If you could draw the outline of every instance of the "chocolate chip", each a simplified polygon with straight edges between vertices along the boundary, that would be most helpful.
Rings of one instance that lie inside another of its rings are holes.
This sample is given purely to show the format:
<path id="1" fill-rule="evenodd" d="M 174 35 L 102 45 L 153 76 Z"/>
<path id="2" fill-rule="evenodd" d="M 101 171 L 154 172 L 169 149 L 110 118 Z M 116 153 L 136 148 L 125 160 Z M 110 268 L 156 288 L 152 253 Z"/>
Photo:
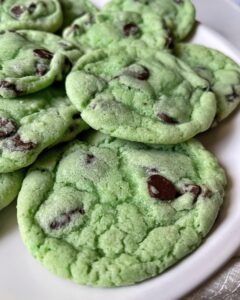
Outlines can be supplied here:
<path id="1" fill-rule="evenodd" d="M 17 129 L 17 125 L 16 124 L 13 120 L 6 118 L 1 117 L 0 120 L 0 138 L 4 138 L 9 136 L 15 133 Z"/>
<path id="2" fill-rule="evenodd" d="M 48 72 L 49 68 L 44 65 L 40 63 L 37 63 L 36 70 L 36 74 L 40 76 L 43 76 Z"/>
<path id="3" fill-rule="evenodd" d="M 86 161 L 85 159 L 86 163 L 87 164 L 88 164 L 92 163 L 95 158 L 95 156 L 91 154 L 87 154 L 86 157 Z"/>
<path id="4" fill-rule="evenodd" d="M 206 186 L 204 186 L 203 189 L 203 197 L 210 198 L 213 196 L 213 192 Z"/>
<path id="5" fill-rule="evenodd" d="M 14 151 L 28 151 L 33 149 L 36 148 L 37 144 L 32 142 L 26 142 L 22 141 L 20 136 L 21 135 L 17 134 L 11 138 L 4 143 L 3 146 L 8 149 Z"/>
<path id="6" fill-rule="evenodd" d="M 77 208 L 65 213 L 62 214 L 49 224 L 50 229 L 55 230 L 56 230 L 60 229 L 64 227 L 71 222 L 72 215 L 73 216 L 77 214 L 83 215 L 85 214 L 85 210 L 82 208 Z"/>
<path id="7" fill-rule="evenodd" d="M 11 9 L 11 13 L 17 18 L 19 18 L 24 11 L 25 11 L 25 7 L 20 5 L 15 5 L 17 6 L 13 6 Z"/>
<path id="8" fill-rule="evenodd" d="M 2 88 L 13 91 L 16 95 L 17 95 L 21 94 L 21 91 L 17 89 L 16 85 L 15 84 L 5 80 L 0 80 L 0 88 Z"/>
<path id="9" fill-rule="evenodd" d="M 140 30 L 138 26 L 134 23 L 127 23 L 129 24 L 125 24 L 123 28 L 124 35 L 127 36 L 134 36 L 140 33 Z"/>
<path id="10" fill-rule="evenodd" d="M 232 88 L 232 93 L 227 95 L 226 96 L 226 97 L 229 102 L 233 102 L 234 101 L 238 98 L 240 97 L 240 96 L 237 92 L 234 86 Z"/>
<path id="11" fill-rule="evenodd" d="M 148 190 L 151 197 L 161 200 L 166 201 L 175 199 L 178 194 L 178 193 L 175 187 L 169 180 L 162 176 L 156 174 L 151 176 L 148 179 Z"/>
<path id="12" fill-rule="evenodd" d="M 149 76 L 150 78 L 150 73 L 148 69 L 144 66 L 141 65 L 141 70 L 137 71 L 129 70 L 127 70 L 123 73 L 125 74 L 132 77 L 137 79 L 140 80 L 148 80 Z"/>
<path id="13" fill-rule="evenodd" d="M 201 187 L 198 185 L 190 184 L 186 184 L 184 187 L 184 192 L 186 192 L 190 193 L 194 195 L 194 199 L 196 200 L 201 193 L 202 191 Z"/>
<path id="14" fill-rule="evenodd" d="M 53 58 L 53 53 L 45 49 L 34 49 L 33 51 L 34 55 L 44 59 L 49 59 L 49 60 Z"/>
<path id="15" fill-rule="evenodd" d="M 178 121 L 164 113 L 158 113 L 158 117 L 165 123 L 170 124 L 178 124 Z"/>
<path id="16" fill-rule="evenodd" d="M 30 12 L 31 14 L 35 11 L 37 7 L 36 3 L 31 3 L 28 7 L 29 14 Z"/>

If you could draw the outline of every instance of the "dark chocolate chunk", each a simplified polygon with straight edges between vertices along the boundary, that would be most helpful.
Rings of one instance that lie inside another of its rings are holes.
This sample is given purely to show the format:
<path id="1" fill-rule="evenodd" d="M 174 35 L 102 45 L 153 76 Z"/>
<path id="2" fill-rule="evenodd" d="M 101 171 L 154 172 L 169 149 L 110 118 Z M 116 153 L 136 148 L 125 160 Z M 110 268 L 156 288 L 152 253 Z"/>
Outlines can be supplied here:
<path id="1" fill-rule="evenodd" d="M 0 88 L 2 88 L 13 91 L 17 95 L 21 94 L 21 91 L 17 89 L 16 85 L 15 84 L 5 80 L 0 80 Z"/>
<path id="2" fill-rule="evenodd" d="M 36 70 L 36 74 L 40 76 L 43 76 L 48 72 L 49 68 L 47 66 L 40 63 L 37 63 Z"/>
<path id="3" fill-rule="evenodd" d="M 133 77 L 139 80 L 148 80 L 149 76 L 150 78 L 150 73 L 148 69 L 144 66 L 141 65 L 141 67 L 142 69 L 137 72 L 138 71 L 127 70 L 123 73 L 129 76 Z"/>
<path id="4" fill-rule="evenodd" d="M 8 142 L 3 143 L 3 145 L 6 149 L 7 148 L 12 151 L 29 151 L 37 147 L 37 144 L 33 142 L 26 142 L 22 141 L 22 140 L 19 134 L 16 134 L 7 141 Z"/>
<path id="5" fill-rule="evenodd" d="M 77 208 L 62 214 L 53 221 L 50 223 L 49 228 L 53 230 L 57 230 L 62 228 L 69 224 L 71 222 L 71 218 L 75 215 L 77 214 L 84 215 L 85 213 L 84 209 L 82 208 Z"/>
<path id="6" fill-rule="evenodd" d="M 17 127 L 16 123 L 12 120 L 7 118 L 1 117 L 0 118 L 0 138 L 4 138 L 9 136 L 13 134 L 17 131 Z"/>
<path id="7" fill-rule="evenodd" d="M 45 49 L 34 49 L 33 51 L 34 55 L 44 59 L 49 59 L 49 60 L 53 58 L 53 53 Z"/>
<path id="8" fill-rule="evenodd" d="M 210 198 L 213 196 L 213 192 L 205 185 L 203 187 L 203 197 Z"/>
<path id="9" fill-rule="evenodd" d="M 37 4 L 35 3 L 31 3 L 28 7 L 29 14 L 30 12 L 31 14 L 36 10 L 37 6 Z"/>
<path id="10" fill-rule="evenodd" d="M 226 97 L 229 102 L 233 102 L 234 101 L 238 98 L 240 98 L 240 95 L 239 95 L 233 85 L 232 89 L 232 93 L 227 95 L 226 96 Z"/>
<path id="11" fill-rule="evenodd" d="M 91 154 L 87 154 L 86 156 L 86 160 L 85 160 L 87 164 L 88 164 L 92 163 L 95 158 L 95 156 Z"/>
<path id="12" fill-rule="evenodd" d="M 123 28 L 124 35 L 127 36 L 134 36 L 140 33 L 140 28 L 134 23 L 127 23 L 129 24 L 125 24 Z"/>
<path id="13" fill-rule="evenodd" d="M 172 182 L 171 182 L 167 179 L 164 177 L 157 174 L 153 175 L 148 178 L 148 190 L 151 197 L 164 201 L 172 200 L 176 198 L 178 194 L 178 193 L 175 187 Z"/>
<path id="14" fill-rule="evenodd" d="M 165 123 L 170 124 L 178 124 L 177 120 L 176 120 L 173 118 L 164 113 L 158 113 L 158 117 Z"/>
<path id="15" fill-rule="evenodd" d="M 25 7 L 21 5 L 15 5 L 17 6 L 13 6 L 11 9 L 11 14 L 14 15 L 15 18 L 19 18 L 24 11 L 25 11 Z"/>
<path id="16" fill-rule="evenodd" d="M 201 193 L 202 191 L 201 187 L 198 185 L 190 184 L 186 184 L 184 187 L 184 192 L 186 192 L 190 193 L 194 195 L 194 199 L 196 200 Z"/>

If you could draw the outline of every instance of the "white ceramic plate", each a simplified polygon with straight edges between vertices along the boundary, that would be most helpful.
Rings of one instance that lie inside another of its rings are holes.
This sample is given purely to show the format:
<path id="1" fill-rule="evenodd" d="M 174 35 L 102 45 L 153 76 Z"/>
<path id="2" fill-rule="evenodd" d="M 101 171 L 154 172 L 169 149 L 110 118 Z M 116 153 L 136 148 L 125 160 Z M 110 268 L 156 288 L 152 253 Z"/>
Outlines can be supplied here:
<path id="1" fill-rule="evenodd" d="M 240 125 L 240 115 L 236 112 L 217 128 L 205 134 L 200 137 L 205 146 L 216 154 L 222 164 L 226 168 L 229 178 L 229 188 L 224 207 L 217 224 L 211 234 L 199 249 L 180 263 L 163 274 L 155 278 L 131 287 L 110 289 L 99 289 L 80 286 L 66 280 L 61 279 L 48 272 L 39 263 L 35 261 L 27 251 L 21 241 L 17 227 L 15 203 L 0 213 L 0 299 L 7 300 L 41 300 L 45 299 L 60 300 L 144 300 L 148 299 L 155 300 L 169 300 L 176 299 L 188 292 L 199 284 L 220 267 L 236 250 L 240 243 L 240 186 L 239 182 L 240 174 L 240 162 L 239 158 L 240 148 L 240 135 L 239 131 Z M 198 43 L 218 49 L 229 55 L 240 63 L 240 56 L 230 43 L 205 26 L 200 25 L 192 39 L 193 43 Z M 94 1 L 100 3 L 105 1 Z"/>

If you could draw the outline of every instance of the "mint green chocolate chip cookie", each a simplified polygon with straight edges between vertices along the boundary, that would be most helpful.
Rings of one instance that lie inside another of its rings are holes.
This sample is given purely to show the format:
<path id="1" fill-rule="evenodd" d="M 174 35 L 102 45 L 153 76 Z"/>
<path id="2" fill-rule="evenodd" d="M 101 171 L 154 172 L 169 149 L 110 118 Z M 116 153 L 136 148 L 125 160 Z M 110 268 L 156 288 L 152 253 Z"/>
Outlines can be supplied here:
<path id="1" fill-rule="evenodd" d="M 11 32 L 7 31 L 0 33 L 0 95 L 5 98 L 11 98 L 36 92 L 45 88 L 50 85 L 56 80 L 61 80 L 66 73 L 71 69 L 71 61 L 75 60 L 81 56 L 82 52 L 74 47 L 68 42 L 63 41 L 60 37 L 49 33 L 37 31 L 26 31 Z"/>
<path id="2" fill-rule="evenodd" d="M 17 212 L 20 231 L 23 241 L 32 255 L 53 273 L 81 284 L 104 287 L 131 285 L 157 275 L 177 262 L 197 248 L 212 227 L 222 204 L 226 182 L 224 173 L 214 157 L 195 140 L 175 146 L 146 146 L 97 135 L 87 143 L 76 141 L 62 150 L 53 150 L 41 157 L 31 169 L 25 179 L 18 199 Z"/>
<path id="3" fill-rule="evenodd" d="M 0 210 L 1 210 L 7 206 L 14 200 L 15 200 L 20 190 L 21 186 L 24 176 L 24 171 L 20 170 L 12 173 L 0 173 Z"/>
<path id="4" fill-rule="evenodd" d="M 31 29 L 52 32 L 54 32 L 58 30 L 62 24 L 63 19 L 62 16 L 62 10 L 60 4 L 57 0 L 0 0 L 0 30 L 8 30 Z"/>
<path id="5" fill-rule="evenodd" d="M 88 126 L 84 123 L 75 107 L 70 102 L 65 94 L 65 91 L 60 87 L 51 87 L 36 94 L 15 99 L 0 99 L 0 168 L 1 172 L 12 172 L 27 166 L 34 162 L 39 154 L 45 149 L 58 143 L 66 140 L 71 139 L 83 130 Z"/>
<path id="6" fill-rule="evenodd" d="M 63 15 L 63 25 L 62 27 L 64 28 L 70 25 L 75 19 L 80 17 L 87 13 L 89 13 L 93 14 L 97 12 L 98 11 L 96 6 L 91 3 L 90 1 L 86 0 L 59 0 L 60 3 L 62 7 Z"/>
<path id="7" fill-rule="evenodd" d="M 158 144 L 173 144 L 182 142 L 208 129 L 211 125 L 216 113 L 216 102 L 215 95 L 208 91 L 209 87 L 208 82 L 200 77 L 182 61 L 167 53 L 147 48 L 120 48 L 115 49 L 99 50 L 87 54 L 78 61 L 66 80 L 66 89 L 70 100 L 82 113 L 82 118 L 93 128 L 115 137 L 138 142 Z"/>
<path id="8" fill-rule="evenodd" d="M 106 12 L 113 11 L 131 11 L 139 13 L 143 15 L 146 13 L 154 13 L 159 19 L 161 23 L 165 24 L 165 28 L 168 29 L 169 37 L 173 37 L 177 40 L 181 40 L 187 36 L 194 26 L 195 22 L 195 9 L 191 1 L 192 0 L 113 0 L 106 5 L 103 10 Z"/>
<path id="9" fill-rule="evenodd" d="M 175 54 L 181 59 L 191 66 L 198 75 L 207 80 L 208 80 L 212 90 L 216 94 L 217 106 L 217 110 L 216 123 L 226 118 L 230 114 L 234 111 L 239 104 L 240 100 L 240 66 L 231 59 L 222 53 L 216 50 L 204 47 L 200 45 L 186 44 L 178 44 L 175 49 Z"/>
<path id="10" fill-rule="evenodd" d="M 155 49 L 172 48 L 173 44 L 171 39 L 168 34 L 168 32 L 160 21 L 158 15 L 151 13 L 140 14 L 135 12 L 121 11 L 123 12 L 115 12 L 99 13 L 94 15 L 90 14 L 87 14 L 80 18 L 75 20 L 71 26 L 64 30 L 64 38 L 82 49 L 87 50 L 104 48 L 111 46 L 112 44 L 116 47 L 122 45 L 132 45 L 140 47 L 150 46 Z"/>

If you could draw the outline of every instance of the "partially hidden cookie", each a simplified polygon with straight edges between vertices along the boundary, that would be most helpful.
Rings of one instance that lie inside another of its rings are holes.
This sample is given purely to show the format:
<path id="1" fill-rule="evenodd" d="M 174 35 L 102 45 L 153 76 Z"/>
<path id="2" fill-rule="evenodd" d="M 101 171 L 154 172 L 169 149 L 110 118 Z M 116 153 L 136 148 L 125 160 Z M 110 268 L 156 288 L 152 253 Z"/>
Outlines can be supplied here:
<path id="1" fill-rule="evenodd" d="M 181 40 L 185 38 L 190 32 L 193 28 L 195 23 L 195 9 L 191 1 L 192 0 L 128 0 L 111 0 L 102 10 L 106 12 L 113 11 L 131 11 L 140 13 L 142 15 L 149 12 L 154 14 L 159 17 L 160 21 L 164 23 L 166 28 L 172 33 L 176 40 Z"/>
<path id="2" fill-rule="evenodd" d="M 71 139 L 88 127 L 81 118 L 80 114 L 68 99 L 62 87 L 51 87 L 36 94 L 10 100 L 8 99 L 0 99 L 0 168 L 1 172 L 12 172 L 27 166 L 34 162 L 39 154 L 45 149 L 58 143 L 66 140 Z"/>
<path id="3" fill-rule="evenodd" d="M 147 13 L 141 14 L 136 12 L 124 11 L 118 12 L 101 12 L 97 14 L 87 14 L 75 20 L 72 25 L 65 29 L 63 36 L 67 40 L 73 44 L 80 47 L 86 51 L 88 50 L 105 48 L 113 45 L 116 47 L 122 45 L 131 45 L 139 47 L 143 47 L 148 46 L 158 50 L 163 48 L 170 49 L 173 47 L 173 39 L 170 33 L 160 21 L 158 16 L 156 14 L 145 12 Z"/>
<path id="4" fill-rule="evenodd" d="M 217 123 L 225 118 L 234 111 L 239 104 L 240 100 L 240 66 L 230 58 L 220 52 L 216 50 L 205 47 L 200 45 L 188 44 L 178 44 L 175 48 L 175 54 L 181 59 L 191 66 L 196 73 L 203 78 L 209 81 L 212 91 L 216 94 L 217 106 L 217 113 L 215 121 Z"/>
<path id="5" fill-rule="evenodd" d="M 75 19 L 80 17 L 87 13 L 95 14 L 98 10 L 96 6 L 89 1 L 87 0 L 77 0 L 79 1 L 73 0 L 59 0 L 60 3 L 62 7 L 63 15 L 63 23 L 62 28 L 64 28 L 70 25 Z"/>
<path id="6" fill-rule="evenodd" d="M 64 41 L 59 37 L 53 34 L 44 32 L 30 30 L 25 32 L 24 30 L 15 32 L 5 31 L 0 33 L 0 96 L 7 98 L 11 98 L 36 92 L 45 88 L 50 85 L 56 80 L 61 80 L 66 73 L 71 69 L 71 63 L 82 55 L 82 52 L 74 47 L 68 42 Z"/>
<path id="7" fill-rule="evenodd" d="M 21 186 L 24 176 L 24 172 L 25 171 L 22 170 L 11 173 L 0 173 L 0 210 L 1 210 L 7 206 L 14 200 L 15 200 L 20 190 Z"/>
<path id="8" fill-rule="evenodd" d="M 167 53 L 156 51 L 147 47 L 134 49 L 133 47 L 99 50 L 91 52 L 80 58 L 66 80 L 66 88 L 69 98 L 81 113 L 82 117 L 92 128 L 119 138 L 138 142 L 158 144 L 173 144 L 182 142 L 208 129 L 211 125 L 216 113 L 216 102 L 215 95 L 209 91 L 209 83 L 200 77 L 182 61 Z"/>
<path id="9" fill-rule="evenodd" d="M 58 0 L 0 0 L 0 30 L 11 30 L 28 29 L 44 31 L 53 32 L 57 31 L 61 26 L 63 21 L 62 10 L 60 4 Z"/>
<path id="10" fill-rule="evenodd" d="M 62 150 L 53 150 L 41 157 L 27 174 L 18 198 L 17 212 L 20 231 L 24 243 L 33 256 L 53 273 L 81 284 L 104 287 L 131 285 L 159 274 L 197 248 L 212 227 L 222 204 L 226 182 L 224 172 L 214 157 L 202 147 L 199 142 L 192 140 L 176 146 L 148 146 L 96 135 L 87 142 L 75 141 Z"/>

